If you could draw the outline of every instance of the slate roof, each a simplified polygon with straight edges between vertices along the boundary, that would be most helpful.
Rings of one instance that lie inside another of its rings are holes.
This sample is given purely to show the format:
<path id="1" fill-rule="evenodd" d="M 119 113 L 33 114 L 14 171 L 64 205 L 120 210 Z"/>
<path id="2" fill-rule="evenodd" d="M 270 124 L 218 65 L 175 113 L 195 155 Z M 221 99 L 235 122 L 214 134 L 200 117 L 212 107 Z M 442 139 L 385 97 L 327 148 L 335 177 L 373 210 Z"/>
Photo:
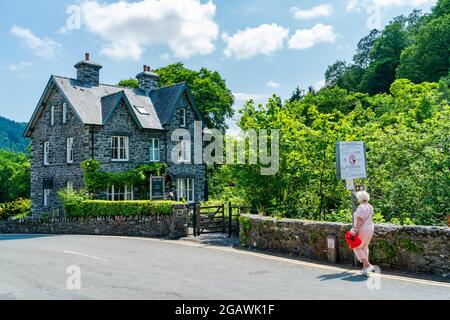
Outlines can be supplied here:
<path id="1" fill-rule="evenodd" d="M 151 100 L 153 101 L 157 113 L 162 125 L 169 123 L 171 117 L 174 111 L 177 102 L 180 96 L 186 88 L 186 83 L 181 83 L 168 87 L 166 87 L 155 90 L 150 93 Z"/>
<path id="2" fill-rule="evenodd" d="M 113 111 L 120 101 L 123 99 L 128 106 L 133 117 L 141 129 L 145 129 L 164 130 L 164 125 L 169 123 L 175 110 L 177 103 L 185 91 L 199 119 L 201 119 L 201 116 L 194 104 L 191 94 L 186 83 L 182 83 L 167 87 L 160 88 L 150 92 L 150 97 L 144 90 L 101 84 L 94 86 L 89 86 L 83 85 L 80 81 L 69 78 L 57 76 L 52 76 L 40 101 L 25 131 L 25 136 L 31 136 L 30 129 L 34 126 L 50 88 L 53 83 L 59 88 L 79 118 L 84 124 L 93 125 L 104 125 L 108 120 Z M 138 111 L 136 107 L 140 107 L 144 108 L 147 114 L 143 114 Z"/>

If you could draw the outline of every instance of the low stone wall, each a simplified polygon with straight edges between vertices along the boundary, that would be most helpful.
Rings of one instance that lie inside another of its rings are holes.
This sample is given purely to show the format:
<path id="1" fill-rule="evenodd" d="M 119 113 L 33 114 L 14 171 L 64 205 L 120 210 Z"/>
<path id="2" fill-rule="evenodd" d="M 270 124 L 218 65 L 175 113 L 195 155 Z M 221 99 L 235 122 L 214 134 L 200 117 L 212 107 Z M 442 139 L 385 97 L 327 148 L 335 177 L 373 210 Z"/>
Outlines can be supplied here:
<path id="1" fill-rule="evenodd" d="M 134 236 L 137 237 L 178 238 L 187 236 L 188 230 L 187 226 L 188 210 L 185 205 L 176 205 L 173 210 L 173 214 L 165 216 L 125 217 L 97 218 L 80 218 L 72 219 L 58 218 L 46 220 L 38 219 L 30 219 L 19 221 L 0 221 L 0 234 L 63 234 L 86 235 Z"/>
<path id="2" fill-rule="evenodd" d="M 241 245 L 280 252 L 320 260 L 328 260 L 328 244 L 327 237 L 334 234 L 337 238 L 336 248 L 337 260 L 343 263 L 352 263 L 353 256 L 344 238 L 346 231 L 352 226 L 340 223 L 312 222 L 290 219 L 277 219 L 255 215 L 242 215 L 241 220 L 241 231 L 240 235 Z M 446 276 L 450 274 L 450 229 L 445 227 L 405 226 L 383 224 L 375 226 L 375 233 L 370 248 L 370 261 L 382 268 L 391 268 L 412 271 L 428 272 Z"/>

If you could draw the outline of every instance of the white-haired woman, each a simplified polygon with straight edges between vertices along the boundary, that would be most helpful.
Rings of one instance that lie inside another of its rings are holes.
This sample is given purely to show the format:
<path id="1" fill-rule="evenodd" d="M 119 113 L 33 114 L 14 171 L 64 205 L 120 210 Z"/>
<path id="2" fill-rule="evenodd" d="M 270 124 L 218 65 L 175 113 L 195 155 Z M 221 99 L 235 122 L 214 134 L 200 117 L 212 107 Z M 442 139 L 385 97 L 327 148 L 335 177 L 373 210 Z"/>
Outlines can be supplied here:
<path id="1" fill-rule="evenodd" d="M 358 235 L 362 242 L 360 246 L 354 249 L 354 253 L 357 258 L 363 265 L 362 275 L 367 275 L 375 270 L 373 266 L 369 263 L 369 244 L 372 239 L 374 231 L 374 226 L 372 220 L 374 212 L 373 207 L 369 204 L 370 198 L 369 192 L 364 191 L 356 192 L 356 196 L 360 204 L 354 214 L 354 225 L 351 231 L 353 235 Z"/>

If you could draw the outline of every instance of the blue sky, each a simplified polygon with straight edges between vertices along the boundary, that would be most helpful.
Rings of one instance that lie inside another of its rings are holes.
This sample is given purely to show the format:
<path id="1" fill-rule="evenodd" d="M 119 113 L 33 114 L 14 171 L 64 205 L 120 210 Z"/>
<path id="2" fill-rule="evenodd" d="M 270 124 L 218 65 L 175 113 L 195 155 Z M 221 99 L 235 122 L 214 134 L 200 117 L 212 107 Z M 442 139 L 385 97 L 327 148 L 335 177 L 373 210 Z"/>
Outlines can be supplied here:
<path id="1" fill-rule="evenodd" d="M 115 84 L 121 79 L 133 77 L 147 64 L 155 68 L 179 61 L 183 61 L 188 68 L 197 69 L 204 67 L 219 71 L 236 97 L 236 108 L 243 104 L 245 99 L 251 97 L 260 103 L 274 93 L 287 99 L 295 87 L 321 86 L 326 67 L 339 59 L 351 60 L 358 40 L 369 33 L 369 26 L 382 27 L 397 15 L 409 13 L 415 8 L 428 12 L 436 0 L 343 0 L 339 1 L 293 0 L 276 1 L 272 0 L 172 0 L 98 1 L 16 0 L 0 2 L 0 91 L 2 98 L 0 105 L 0 115 L 18 121 L 28 121 L 51 74 L 75 77 L 74 64 L 82 59 L 85 52 L 90 52 L 93 60 L 102 64 L 101 82 Z"/>

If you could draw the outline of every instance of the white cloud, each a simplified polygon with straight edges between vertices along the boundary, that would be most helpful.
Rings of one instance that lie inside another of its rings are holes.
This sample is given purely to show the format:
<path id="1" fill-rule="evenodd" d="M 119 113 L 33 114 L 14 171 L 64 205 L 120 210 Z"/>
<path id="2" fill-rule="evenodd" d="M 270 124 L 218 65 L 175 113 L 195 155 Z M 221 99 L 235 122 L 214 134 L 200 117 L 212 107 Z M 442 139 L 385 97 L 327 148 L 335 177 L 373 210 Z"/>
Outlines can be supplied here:
<path id="1" fill-rule="evenodd" d="M 198 0 L 168 0 L 164 1 L 154 0 L 144 0 L 133 2 L 122 1 L 110 3 L 100 2 L 96 0 L 86 0 L 80 4 L 81 23 L 86 30 L 101 37 L 104 41 L 101 53 L 117 60 L 130 58 L 136 60 L 140 59 L 146 47 L 158 44 L 167 44 L 175 57 L 188 58 L 197 54 L 204 55 L 209 54 L 215 50 L 214 42 L 219 34 L 219 27 L 213 18 L 217 7 L 210 1 L 203 4 Z"/>
<path id="2" fill-rule="evenodd" d="M 363 7 L 375 6 L 381 8 L 399 7 L 403 6 L 418 7 L 426 6 L 435 4 L 438 0 L 348 0 L 347 5 L 347 11 L 359 10 Z"/>
<path id="3" fill-rule="evenodd" d="M 323 78 L 322 80 L 318 81 L 313 85 L 314 89 L 319 90 L 323 88 L 324 86 L 325 88 L 326 82 Z"/>
<path id="4" fill-rule="evenodd" d="M 51 58 L 58 54 L 61 48 L 61 44 L 60 44 L 49 38 L 40 38 L 33 34 L 31 30 L 15 25 L 11 28 L 10 32 L 14 35 L 21 39 L 28 48 L 32 50 L 33 53 L 39 56 L 47 58 Z"/>
<path id="5" fill-rule="evenodd" d="M 280 85 L 281 84 L 277 82 L 271 79 L 271 81 L 270 79 L 267 83 L 266 81 L 266 86 L 272 88 L 278 88 Z"/>
<path id="6" fill-rule="evenodd" d="M 7 65 L 0 68 L 3 69 L 4 69 L 15 72 L 18 71 L 20 71 L 26 68 L 27 67 L 31 66 L 33 64 L 30 62 L 19 62 L 21 63 Z"/>
<path id="7" fill-rule="evenodd" d="M 230 37 L 226 33 L 221 37 L 227 45 L 226 50 L 225 48 L 224 53 L 228 58 L 233 56 L 239 59 L 243 59 L 252 57 L 259 54 L 269 56 L 278 50 L 282 49 L 284 46 L 284 40 L 288 37 L 289 29 L 280 26 L 276 24 L 264 24 L 257 27 L 239 31 Z"/>
<path id="8" fill-rule="evenodd" d="M 309 29 L 301 29 L 297 30 L 293 36 L 289 40 L 288 44 L 290 49 L 307 49 L 312 47 L 319 43 L 325 42 L 328 43 L 333 43 L 337 36 L 333 26 L 329 25 L 320 24 L 316 24 L 313 28 Z"/>
<path id="9" fill-rule="evenodd" d="M 295 19 L 302 20 L 311 19 L 319 17 L 325 17 L 330 16 L 333 12 L 333 5 L 331 4 L 322 4 L 307 10 L 303 10 L 296 7 L 291 7 L 291 11 L 293 14 Z"/>

